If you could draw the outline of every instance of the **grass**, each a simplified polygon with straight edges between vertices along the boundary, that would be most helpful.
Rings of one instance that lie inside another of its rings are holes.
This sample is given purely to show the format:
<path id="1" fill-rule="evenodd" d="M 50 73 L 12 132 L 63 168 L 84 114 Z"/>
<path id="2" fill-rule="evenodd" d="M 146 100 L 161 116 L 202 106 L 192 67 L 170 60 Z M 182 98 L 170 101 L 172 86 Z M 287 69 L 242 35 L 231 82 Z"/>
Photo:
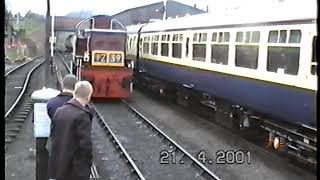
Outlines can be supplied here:
<path id="1" fill-rule="evenodd" d="M 17 48 L 7 48 L 6 51 L 6 56 L 8 57 L 10 61 L 14 61 L 22 59 L 24 56 L 25 58 L 26 50 L 25 48 L 25 52 L 23 55 L 21 48 L 20 51 L 17 52 Z"/>

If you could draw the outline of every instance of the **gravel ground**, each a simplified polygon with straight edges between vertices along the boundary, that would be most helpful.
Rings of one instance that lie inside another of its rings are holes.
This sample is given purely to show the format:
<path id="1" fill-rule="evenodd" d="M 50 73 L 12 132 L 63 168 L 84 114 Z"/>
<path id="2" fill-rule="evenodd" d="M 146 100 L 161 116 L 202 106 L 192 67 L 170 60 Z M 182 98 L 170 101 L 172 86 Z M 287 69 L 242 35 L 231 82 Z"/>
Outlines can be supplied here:
<path id="1" fill-rule="evenodd" d="M 185 180 L 204 179 L 199 175 L 199 171 L 191 166 L 190 167 L 190 163 L 186 163 L 182 164 L 180 163 L 172 164 L 174 163 L 164 164 L 160 164 L 160 155 L 161 151 L 166 150 L 170 151 L 170 147 L 162 141 L 162 139 L 158 136 L 148 127 L 143 124 L 141 119 L 137 117 L 131 112 L 128 109 L 123 103 L 119 102 L 110 102 L 108 103 L 95 103 L 96 107 L 108 124 L 129 154 L 134 160 L 136 164 L 146 179 L 155 180 L 165 179 L 166 180 L 172 179 L 173 180 L 177 179 L 177 178 Z M 180 159 L 178 154 L 176 159 Z M 171 158 L 168 161 L 172 162 Z"/>
<path id="2" fill-rule="evenodd" d="M 94 155 L 94 160 L 96 164 L 99 175 L 104 179 L 114 180 L 118 179 L 125 180 L 130 180 L 135 178 L 129 174 L 131 169 L 129 165 L 125 163 L 125 159 L 126 160 L 124 156 L 120 156 L 120 152 L 115 147 L 110 140 L 101 126 L 98 122 L 98 120 L 94 118 L 92 124 L 92 136 Z"/>
<path id="3" fill-rule="evenodd" d="M 19 134 L 16 138 L 14 142 L 9 145 L 7 151 L 5 155 L 5 180 L 35 180 L 36 169 L 35 156 L 36 142 L 33 131 L 32 114 L 33 112 L 31 111 L 28 116 L 27 121 L 26 119 L 25 124 Z M 41 65 L 38 69 L 37 68 L 31 76 L 31 80 L 29 86 L 30 88 L 27 90 L 26 95 L 30 96 L 33 91 L 42 88 L 45 82 L 45 78 L 37 78 L 40 77 L 44 77 L 43 74 L 45 70 L 44 65 Z M 48 87 L 55 88 L 55 82 L 52 82 L 52 77 L 50 77 Z"/>
<path id="4" fill-rule="evenodd" d="M 214 172 L 221 178 L 227 180 L 235 179 L 246 180 L 250 179 L 257 180 L 275 179 L 280 180 L 288 179 L 292 180 L 309 179 L 316 179 L 315 175 L 282 161 L 281 159 L 250 143 L 218 126 L 213 124 L 194 114 L 189 112 L 182 107 L 174 104 L 152 99 L 152 97 L 144 95 L 141 92 L 135 91 L 130 101 L 130 103 L 140 111 L 156 125 L 181 145 L 193 155 L 196 156 L 203 149 L 206 153 L 208 158 L 212 160 L 212 164 L 206 163 L 205 165 Z M 217 158 L 216 154 L 219 150 L 230 151 L 239 150 L 245 152 L 250 151 L 251 159 L 251 164 L 246 163 L 240 164 L 235 163 L 231 164 L 216 164 Z"/>
<path id="5" fill-rule="evenodd" d="M 6 73 L 11 70 L 18 66 L 19 65 L 27 61 L 14 61 L 16 62 L 9 63 L 5 63 L 5 73 Z"/>
<path id="6" fill-rule="evenodd" d="M 23 128 L 15 141 L 11 144 L 8 147 L 7 153 L 5 155 L 5 180 L 20 180 L 22 179 L 27 180 L 35 180 L 35 170 L 36 166 L 35 161 L 36 152 L 35 148 L 36 142 L 35 138 L 33 136 L 33 128 L 32 117 L 29 113 L 29 116 L 25 122 L 25 124 Z"/>

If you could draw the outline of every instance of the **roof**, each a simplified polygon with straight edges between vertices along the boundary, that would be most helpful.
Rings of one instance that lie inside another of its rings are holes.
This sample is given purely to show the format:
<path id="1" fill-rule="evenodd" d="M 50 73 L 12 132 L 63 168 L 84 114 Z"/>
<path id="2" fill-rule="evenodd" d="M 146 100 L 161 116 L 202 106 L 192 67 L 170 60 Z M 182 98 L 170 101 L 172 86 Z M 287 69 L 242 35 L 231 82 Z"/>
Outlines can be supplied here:
<path id="1" fill-rule="evenodd" d="M 128 34 L 132 33 L 136 34 L 143 25 L 146 25 L 144 24 L 136 24 L 138 25 L 134 25 L 126 26 L 127 32 Z"/>
<path id="2" fill-rule="evenodd" d="M 112 16 L 118 16 L 116 15 L 122 14 L 128 11 L 133 11 L 133 10 L 147 7 L 155 5 L 160 3 L 164 3 L 161 1 L 158 2 L 146 5 L 135 7 L 128 9 L 125 10 L 115 14 Z"/>
<path id="3" fill-rule="evenodd" d="M 159 2 L 154 3 L 141 6 L 135 7 L 128 9 L 125 10 L 115 14 L 112 16 L 118 16 L 116 15 L 122 14 L 129 11 L 133 11 L 138 9 L 151 7 L 155 5 L 162 4 L 163 4 L 163 1 L 159 1 Z M 167 0 L 167 6 L 171 5 L 169 4 L 173 2 L 180 5 L 192 8 L 192 9 L 197 10 L 200 12 L 198 13 L 202 13 L 206 12 L 202 10 L 189 5 L 185 4 L 175 1 L 171 0 Z"/>
<path id="4" fill-rule="evenodd" d="M 75 29 L 75 25 L 80 22 L 80 21 L 84 19 L 82 18 L 77 18 L 65 16 L 57 16 L 53 17 L 56 19 L 54 19 L 55 25 L 55 30 L 58 31 L 65 31 L 63 30 L 68 31 L 73 30 Z"/>
<path id="5" fill-rule="evenodd" d="M 142 29 L 142 32 L 155 31 L 162 31 L 169 30 L 190 28 L 203 27 L 213 26 L 228 25 L 237 25 L 245 24 L 266 22 L 285 21 L 293 20 L 312 19 L 316 20 L 317 16 L 317 11 L 316 7 L 306 7 L 302 8 L 299 6 L 278 6 L 276 7 L 264 7 L 261 9 L 243 9 L 239 10 L 209 13 L 200 14 L 191 16 L 172 19 L 158 22 L 150 23 Z"/>

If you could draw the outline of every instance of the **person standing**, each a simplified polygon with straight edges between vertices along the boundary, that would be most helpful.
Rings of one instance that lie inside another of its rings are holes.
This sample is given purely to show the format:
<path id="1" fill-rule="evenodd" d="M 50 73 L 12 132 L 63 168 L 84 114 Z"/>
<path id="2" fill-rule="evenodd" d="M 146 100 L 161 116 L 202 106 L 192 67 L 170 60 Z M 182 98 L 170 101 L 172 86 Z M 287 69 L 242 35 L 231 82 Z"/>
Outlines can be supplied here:
<path id="1" fill-rule="evenodd" d="M 62 83 L 62 92 L 57 96 L 53 98 L 49 99 L 49 100 L 47 104 L 47 112 L 51 120 L 53 118 L 54 114 L 56 111 L 56 109 L 60 107 L 71 99 L 72 99 L 73 95 L 74 88 L 77 81 L 77 80 L 76 76 L 67 74 L 69 75 L 67 75 L 65 76 Z"/>
<path id="2" fill-rule="evenodd" d="M 93 115 L 87 105 L 90 101 L 93 90 L 92 85 L 87 81 L 80 81 L 75 84 L 75 88 L 73 98 L 64 105 L 56 110 L 52 120 L 52 132 L 51 136 L 52 140 L 51 155 L 49 159 L 50 177 L 53 177 L 57 180 L 89 180 L 90 176 L 90 170 L 92 163 L 92 156 L 91 127 Z"/>
<path id="3" fill-rule="evenodd" d="M 47 113 L 51 120 L 52 120 L 53 117 L 57 109 L 58 108 L 62 106 L 67 102 L 73 98 L 73 93 L 75 85 L 77 81 L 77 77 L 74 75 L 73 75 L 67 74 L 69 75 L 65 75 L 62 82 L 62 91 L 59 95 L 48 100 L 47 105 Z M 47 166 L 49 166 L 48 161 L 49 156 L 51 155 L 50 151 L 51 147 L 51 140 L 49 137 L 49 142 L 47 138 L 46 138 L 44 143 L 46 144 L 43 146 L 47 146 L 48 151 L 45 153 L 49 155 L 44 156 L 46 160 L 45 162 Z M 47 176 L 51 179 L 49 171 L 50 167 L 44 167 Z M 51 130 L 52 128 L 52 123 L 51 125 Z M 48 152 L 49 150 L 49 154 Z"/>

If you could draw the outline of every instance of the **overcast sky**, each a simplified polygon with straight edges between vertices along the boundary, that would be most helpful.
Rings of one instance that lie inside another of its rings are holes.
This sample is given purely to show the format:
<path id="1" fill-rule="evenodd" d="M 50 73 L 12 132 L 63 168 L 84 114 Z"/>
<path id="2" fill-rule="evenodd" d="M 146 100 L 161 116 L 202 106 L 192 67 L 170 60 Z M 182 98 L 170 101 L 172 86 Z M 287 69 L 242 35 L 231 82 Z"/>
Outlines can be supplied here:
<path id="1" fill-rule="evenodd" d="M 51 0 L 51 14 L 58 16 L 62 16 L 74 11 L 86 10 L 90 10 L 94 12 L 94 14 L 103 14 L 112 15 L 127 9 L 162 1 L 160 0 Z M 176 1 L 193 6 L 196 2 L 197 7 L 201 8 L 205 10 L 208 4 L 209 11 L 217 10 L 221 10 L 227 8 L 239 7 L 262 8 L 267 4 L 269 5 L 277 3 L 280 0 L 176 0 Z M 23 15 L 30 10 L 33 12 L 44 15 L 46 14 L 46 4 L 47 0 L 5 0 L 6 6 L 14 13 L 20 12 L 22 16 Z M 287 2 L 300 2 L 304 3 L 307 1 L 316 1 L 314 0 L 281 0 Z"/>
<path id="2" fill-rule="evenodd" d="M 130 8 L 162 1 L 160 0 L 51 0 L 51 14 L 61 16 L 73 11 L 84 10 L 92 10 L 96 13 L 103 13 L 111 15 Z M 19 12 L 23 15 L 30 10 L 37 13 L 45 15 L 46 11 L 46 0 L 5 0 L 8 8 L 14 13 Z M 222 6 L 221 1 L 225 5 L 233 3 L 238 1 L 249 2 L 255 0 L 176 0 L 176 1 L 193 6 L 196 2 L 198 7 L 205 8 L 208 3 L 209 9 L 219 6 L 218 4 L 220 1 L 220 6 Z M 214 7 L 210 5 L 215 4 Z"/>

